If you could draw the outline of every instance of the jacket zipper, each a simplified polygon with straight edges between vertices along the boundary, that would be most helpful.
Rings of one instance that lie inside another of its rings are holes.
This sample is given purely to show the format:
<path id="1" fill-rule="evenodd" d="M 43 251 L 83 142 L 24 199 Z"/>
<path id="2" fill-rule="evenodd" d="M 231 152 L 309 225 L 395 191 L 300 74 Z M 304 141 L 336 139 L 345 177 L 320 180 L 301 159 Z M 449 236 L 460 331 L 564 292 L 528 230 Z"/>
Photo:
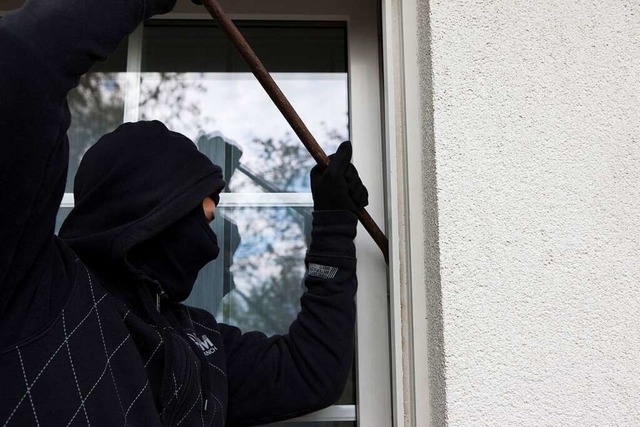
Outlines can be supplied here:
<path id="1" fill-rule="evenodd" d="M 167 295 L 163 289 L 160 282 L 158 281 L 154 281 L 157 287 L 156 298 L 156 309 L 160 314 L 161 310 L 161 300 L 162 298 L 166 298 Z"/>
<path id="2" fill-rule="evenodd" d="M 156 308 L 159 314 L 161 311 L 161 298 L 165 297 L 167 295 L 163 292 L 156 294 Z"/>

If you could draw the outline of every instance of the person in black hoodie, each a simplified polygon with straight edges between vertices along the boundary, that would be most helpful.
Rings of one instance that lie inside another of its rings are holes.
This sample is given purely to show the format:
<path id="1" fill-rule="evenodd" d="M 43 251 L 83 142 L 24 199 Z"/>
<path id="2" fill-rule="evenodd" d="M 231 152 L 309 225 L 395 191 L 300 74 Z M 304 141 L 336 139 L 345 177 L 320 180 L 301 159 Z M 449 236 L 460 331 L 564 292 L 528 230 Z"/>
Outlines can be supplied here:
<path id="1" fill-rule="evenodd" d="M 56 214 L 64 191 L 68 158 L 67 130 L 71 119 L 65 97 L 95 61 L 103 59 L 144 19 L 171 10 L 176 0 L 30 0 L 19 10 L 0 19 L 0 315 L 0 422 L 4 426 L 114 425 L 145 426 L 236 426 L 260 424 L 302 415 L 334 403 L 343 389 L 353 356 L 356 279 L 355 238 L 357 220 L 353 212 L 367 204 L 367 193 L 350 161 L 351 145 L 343 142 L 325 171 L 315 167 L 311 173 L 314 206 L 312 238 L 306 258 L 305 294 L 301 297 L 301 311 L 286 335 L 268 337 L 258 332 L 243 333 L 235 327 L 218 323 L 210 313 L 180 304 L 189 294 L 199 268 L 218 255 L 216 237 L 208 225 L 213 218 L 220 191 L 224 188 L 221 171 L 186 138 L 157 122 L 127 123 L 102 138 L 86 153 L 76 176 L 74 192 L 76 205 L 61 229 L 60 237 L 53 235 Z"/>

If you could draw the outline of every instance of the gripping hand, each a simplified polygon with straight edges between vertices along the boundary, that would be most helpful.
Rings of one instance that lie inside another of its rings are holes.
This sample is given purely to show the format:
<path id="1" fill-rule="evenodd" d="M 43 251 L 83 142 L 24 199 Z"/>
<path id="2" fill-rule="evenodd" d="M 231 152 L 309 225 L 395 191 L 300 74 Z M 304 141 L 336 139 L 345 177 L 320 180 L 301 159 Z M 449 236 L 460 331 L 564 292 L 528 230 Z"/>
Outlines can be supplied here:
<path id="1" fill-rule="evenodd" d="M 330 162 L 326 169 L 319 165 L 313 167 L 310 174 L 311 187 L 315 210 L 346 210 L 355 213 L 368 205 L 368 192 L 361 180 L 355 167 L 350 162 L 352 155 L 352 147 L 351 142 L 347 141 L 341 144 L 335 153 L 329 156 Z"/>

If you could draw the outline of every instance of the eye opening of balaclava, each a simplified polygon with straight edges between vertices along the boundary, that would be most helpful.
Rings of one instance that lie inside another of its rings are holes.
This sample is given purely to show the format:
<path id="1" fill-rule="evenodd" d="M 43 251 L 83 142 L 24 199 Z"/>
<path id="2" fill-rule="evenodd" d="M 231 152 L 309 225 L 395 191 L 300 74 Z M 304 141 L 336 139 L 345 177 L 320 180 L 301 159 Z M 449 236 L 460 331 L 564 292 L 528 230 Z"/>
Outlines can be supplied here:
<path id="1" fill-rule="evenodd" d="M 171 225 L 155 236 L 131 249 L 127 258 L 131 265 L 159 283 L 167 298 L 172 301 L 179 302 L 185 300 L 191 292 L 199 271 L 209 262 L 217 258 L 219 251 L 216 235 L 209 225 L 202 207 L 198 206 L 182 218 Z"/>

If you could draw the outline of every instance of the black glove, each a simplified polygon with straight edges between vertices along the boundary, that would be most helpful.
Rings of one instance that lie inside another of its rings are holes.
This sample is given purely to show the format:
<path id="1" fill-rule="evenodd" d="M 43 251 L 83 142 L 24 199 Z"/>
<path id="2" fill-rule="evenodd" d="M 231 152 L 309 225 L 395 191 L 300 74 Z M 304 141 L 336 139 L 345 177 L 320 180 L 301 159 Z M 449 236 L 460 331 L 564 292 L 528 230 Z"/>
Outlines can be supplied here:
<path id="1" fill-rule="evenodd" d="M 368 192 L 359 177 L 357 170 L 350 162 L 352 155 L 352 142 L 346 141 L 339 146 L 335 154 L 329 155 L 330 165 L 324 170 L 319 164 L 313 167 L 310 174 L 311 187 L 315 210 L 346 210 L 356 213 L 363 208 L 368 205 Z"/>

